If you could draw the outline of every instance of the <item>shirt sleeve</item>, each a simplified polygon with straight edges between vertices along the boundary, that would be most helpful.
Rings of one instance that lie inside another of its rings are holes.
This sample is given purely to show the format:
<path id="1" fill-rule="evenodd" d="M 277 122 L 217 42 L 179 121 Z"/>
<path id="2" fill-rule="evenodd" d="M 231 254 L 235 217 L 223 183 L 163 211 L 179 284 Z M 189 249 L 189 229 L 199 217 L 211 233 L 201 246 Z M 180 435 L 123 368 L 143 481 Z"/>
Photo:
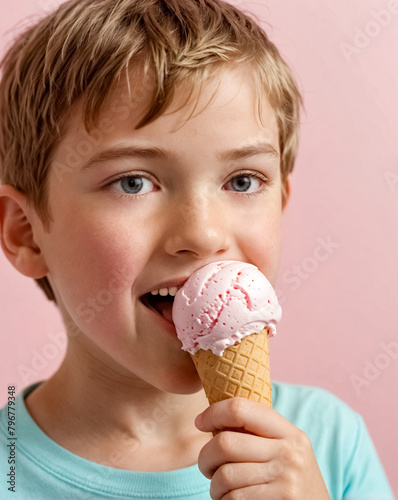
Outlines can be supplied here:
<path id="1" fill-rule="evenodd" d="M 344 484 L 346 485 L 343 496 L 344 500 L 394 500 L 394 496 L 390 487 L 382 466 L 372 441 L 362 417 L 356 413 L 357 424 L 353 442 L 351 454 L 346 465 Z"/>

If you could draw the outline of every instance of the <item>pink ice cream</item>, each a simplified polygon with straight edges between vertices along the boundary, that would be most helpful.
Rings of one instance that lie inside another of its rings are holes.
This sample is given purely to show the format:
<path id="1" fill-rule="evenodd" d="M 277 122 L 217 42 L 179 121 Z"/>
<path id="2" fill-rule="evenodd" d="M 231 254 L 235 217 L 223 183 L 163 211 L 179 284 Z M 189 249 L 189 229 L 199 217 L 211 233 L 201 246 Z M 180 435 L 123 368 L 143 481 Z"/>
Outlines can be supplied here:
<path id="1" fill-rule="evenodd" d="M 282 311 L 275 292 L 266 278 L 254 265 L 237 261 L 222 261 L 209 264 L 194 273 L 177 293 L 174 301 L 172 313 L 178 337 L 183 345 L 182 349 L 194 355 L 199 349 L 210 350 L 220 357 L 226 348 L 237 343 L 246 336 L 269 327 L 272 335 L 276 334 L 275 324 L 281 319 Z"/>

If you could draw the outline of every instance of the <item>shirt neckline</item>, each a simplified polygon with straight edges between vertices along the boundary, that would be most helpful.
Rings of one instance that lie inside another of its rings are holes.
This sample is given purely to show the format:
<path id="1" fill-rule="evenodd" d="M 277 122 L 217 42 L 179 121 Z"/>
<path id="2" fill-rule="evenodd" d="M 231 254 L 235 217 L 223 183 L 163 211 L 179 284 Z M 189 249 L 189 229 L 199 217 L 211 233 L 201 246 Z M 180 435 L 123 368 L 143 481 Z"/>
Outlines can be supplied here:
<path id="1" fill-rule="evenodd" d="M 151 472 L 132 471 L 110 467 L 93 462 L 72 453 L 59 445 L 43 432 L 30 415 L 23 400 L 43 382 L 37 382 L 23 389 L 16 397 L 16 436 L 18 440 L 18 451 L 42 470 L 60 480 L 71 484 L 94 494 L 107 494 L 113 497 L 128 498 L 132 496 L 144 498 L 159 498 L 159 492 L 164 499 L 203 493 L 209 491 L 209 480 L 204 477 L 199 470 L 197 465 L 171 471 Z M 6 427 L 4 412 L 4 418 L 1 424 Z"/>

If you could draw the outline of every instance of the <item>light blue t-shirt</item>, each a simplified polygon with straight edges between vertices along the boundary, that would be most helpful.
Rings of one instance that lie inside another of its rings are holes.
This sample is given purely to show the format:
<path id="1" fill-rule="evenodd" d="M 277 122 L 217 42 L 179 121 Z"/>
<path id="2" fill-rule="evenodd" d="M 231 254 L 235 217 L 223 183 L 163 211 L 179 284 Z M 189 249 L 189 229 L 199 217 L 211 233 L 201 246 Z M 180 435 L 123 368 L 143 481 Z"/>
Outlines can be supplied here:
<path id="1" fill-rule="evenodd" d="M 39 385 L 34 383 L 19 394 L 16 403 L 16 432 L 13 438 L 9 434 L 6 406 L 0 411 L 1 446 L 0 451 L 0 500 L 12 499 L 19 500 L 83 500 L 112 499 L 147 500 L 151 499 L 210 500 L 209 489 L 210 481 L 201 474 L 197 466 L 166 472 L 135 472 L 117 469 L 94 463 L 69 452 L 50 439 L 35 423 L 26 409 L 23 398 Z M 326 391 L 317 388 L 281 383 L 272 383 L 273 407 L 281 414 L 310 437 L 315 455 L 332 500 L 393 500 L 394 498 L 375 450 L 361 416 L 353 411 L 344 403 Z M 10 459 L 15 461 L 15 470 L 11 469 Z M 8 490 L 14 485 L 15 492 Z"/>

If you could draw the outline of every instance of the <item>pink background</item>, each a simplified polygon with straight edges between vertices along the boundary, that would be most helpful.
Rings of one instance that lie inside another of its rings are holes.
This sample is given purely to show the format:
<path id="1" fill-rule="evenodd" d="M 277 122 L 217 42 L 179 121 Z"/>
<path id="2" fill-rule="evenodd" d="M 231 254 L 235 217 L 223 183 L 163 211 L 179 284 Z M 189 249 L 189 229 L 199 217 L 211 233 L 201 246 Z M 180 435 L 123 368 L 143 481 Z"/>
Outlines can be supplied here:
<path id="1" fill-rule="evenodd" d="M 292 196 L 285 216 L 284 244 L 277 290 L 283 307 L 284 315 L 277 338 L 271 340 L 272 374 L 276 380 L 320 386 L 334 393 L 363 415 L 394 490 L 398 494 L 398 477 L 395 473 L 398 460 L 398 443 L 396 425 L 398 414 L 398 157 L 397 135 L 398 115 L 398 2 L 386 0 L 334 0 L 328 3 L 309 0 L 259 0 L 255 2 L 234 0 L 242 7 L 257 14 L 260 19 L 270 25 L 268 32 L 295 71 L 305 98 L 306 113 L 303 117 L 300 152 L 292 179 Z M 63 355 L 65 340 L 62 324 L 56 309 L 46 301 L 33 282 L 17 273 L 0 253 L 0 371 L 1 383 L 0 406 L 6 401 L 6 386 L 13 383 L 19 390 L 30 383 L 47 378 L 57 367 Z M 8 2 L 1 0 L 4 12 L 0 19 L 0 49 L 4 48 L 27 16 L 44 14 L 59 4 L 59 0 L 15 0 Z"/>

